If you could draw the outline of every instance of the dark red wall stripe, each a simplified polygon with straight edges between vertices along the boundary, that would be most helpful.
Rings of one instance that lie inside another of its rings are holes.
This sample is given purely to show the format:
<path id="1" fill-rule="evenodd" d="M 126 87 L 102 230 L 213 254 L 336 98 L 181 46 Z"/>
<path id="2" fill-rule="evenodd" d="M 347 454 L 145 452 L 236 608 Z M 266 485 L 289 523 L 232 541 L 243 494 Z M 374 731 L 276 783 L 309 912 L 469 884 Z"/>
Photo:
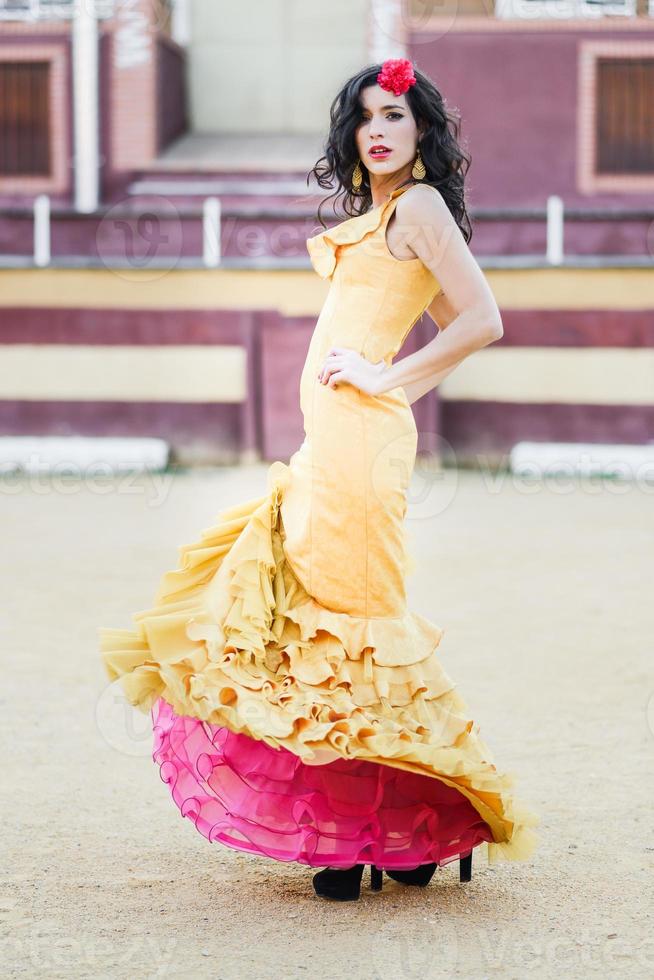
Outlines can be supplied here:
<path id="1" fill-rule="evenodd" d="M 173 403 L 100 401 L 96 402 L 74 401 L 0 401 L 0 428 L 3 435 L 67 436 L 72 435 L 95 436 L 139 436 L 164 438 L 175 444 L 182 444 L 200 439 L 208 440 L 212 445 L 223 448 L 240 448 L 242 444 L 243 405 L 235 403 Z"/>
<path id="2" fill-rule="evenodd" d="M 14 343 L 155 345 L 176 344 L 214 344 L 241 343 L 244 335 L 273 314 L 282 330 L 288 324 L 316 322 L 317 317 L 282 317 L 273 310 L 165 309 L 140 309 L 20 308 L 0 308 L 0 344 Z M 499 344 L 504 346 L 605 347 L 654 348 L 654 316 L 651 310 L 511 310 L 501 311 L 505 332 Z"/>
<path id="3" fill-rule="evenodd" d="M 256 311 L 226 310 L 152 309 L 138 310 L 130 309 L 0 308 L 0 344 L 27 343 L 39 344 L 128 345 L 140 346 L 155 345 L 184 345 L 242 344 L 260 314 Z"/>
<path id="4" fill-rule="evenodd" d="M 571 310 L 565 309 L 541 310 L 535 309 L 511 309 L 501 311 L 505 332 L 500 344 L 514 346 L 595 347 L 654 347 L 654 315 L 651 309 L 636 310 L 596 309 Z"/>
<path id="5" fill-rule="evenodd" d="M 627 443 L 644 444 L 654 439 L 654 405 L 602 405 L 549 403 L 537 404 L 488 401 L 453 401 L 440 401 L 442 436 L 458 451 L 508 451 L 517 441 L 588 442 Z"/>

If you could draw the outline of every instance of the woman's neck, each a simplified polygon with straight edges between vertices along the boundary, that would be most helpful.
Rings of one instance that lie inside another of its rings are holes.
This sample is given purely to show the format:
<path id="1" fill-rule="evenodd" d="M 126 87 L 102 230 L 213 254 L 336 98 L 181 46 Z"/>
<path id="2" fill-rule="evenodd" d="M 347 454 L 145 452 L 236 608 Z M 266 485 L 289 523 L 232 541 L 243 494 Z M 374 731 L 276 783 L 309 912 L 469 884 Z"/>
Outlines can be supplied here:
<path id="1" fill-rule="evenodd" d="M 412 177 L 407 179 L 390 190 L 387 190 L 383 192 L 378 192 L 376 196 L 380 199 L 375 204 L 375 195 L 371 189 L 372 203 L 371 210 L 375 210 L 379 207 L 396 191 L 402 187 L 411 185 L 416 182 Z"/>

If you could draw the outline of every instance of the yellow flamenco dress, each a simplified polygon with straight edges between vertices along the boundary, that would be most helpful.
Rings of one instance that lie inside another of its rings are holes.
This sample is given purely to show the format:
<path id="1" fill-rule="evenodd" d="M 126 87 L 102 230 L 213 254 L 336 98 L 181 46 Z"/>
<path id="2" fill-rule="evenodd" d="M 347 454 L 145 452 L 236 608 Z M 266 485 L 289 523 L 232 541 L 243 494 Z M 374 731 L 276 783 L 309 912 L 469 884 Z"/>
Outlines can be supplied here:
<path id="1" fill-rule="evenodd" d="M 408 609 L 404 582 L 408 566 L 404 524 L 408 486 L 416 455 L 417 432 L 409 402 L 401 387 L 373 397 L 344 382 L 333 389 L 318 382 L 317 373 L 331 345 L 351 347 L 373 362 L 392 360 L 411 329 L 441 287 L 421 260 L 398 260 L 387 247 L 386 226 L 404 186 L 373 209 L 306 240 L 313 268 L 331 284 L 310 342 L 299 391 L 306 437 L 287 463 L 271 463 L 266 494 L 222 510 L 194 543 L 181 546 L 178 567 L 164 574 L 152 608 L 133 614 L 134 630 L 99 627 L 100 649 L 110 679 L 120 679 L 129 702 L 152 714 L 155 760 L 178 808 L 208 840 L 280 860 L 333 868 L 371 862 L 384 869 L 406 869 L 434 861 L 440 865 L 470 856 L 474 847 L 486 845 L 488 861 L 528 859 L 535 847 L 537 818 L 512 798 L 512 777 L 496 768 L 475 724 L 436 654 L 444 629 Z"/>

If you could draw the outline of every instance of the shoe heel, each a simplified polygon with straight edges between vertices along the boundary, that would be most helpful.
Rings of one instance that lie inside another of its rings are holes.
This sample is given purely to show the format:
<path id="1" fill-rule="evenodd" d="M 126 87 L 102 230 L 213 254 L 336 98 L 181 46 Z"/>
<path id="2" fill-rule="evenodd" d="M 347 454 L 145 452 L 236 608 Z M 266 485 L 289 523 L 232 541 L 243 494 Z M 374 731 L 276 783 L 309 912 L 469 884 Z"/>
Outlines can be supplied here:
<path id="1" fill-rule="evenodd" d="M 371 873 L 370 886 L 372 891 L 382 891 L 383 873 L 382 869 L 377 868 L 375 864 L 371 864 Z"/>
<path id="2" fill-rule="evenodd" d="M 471 880 L 472 872 L 472 850 L 470 853 L 460 858 L 459 865 L 460 882 L 468 882 Z"/>

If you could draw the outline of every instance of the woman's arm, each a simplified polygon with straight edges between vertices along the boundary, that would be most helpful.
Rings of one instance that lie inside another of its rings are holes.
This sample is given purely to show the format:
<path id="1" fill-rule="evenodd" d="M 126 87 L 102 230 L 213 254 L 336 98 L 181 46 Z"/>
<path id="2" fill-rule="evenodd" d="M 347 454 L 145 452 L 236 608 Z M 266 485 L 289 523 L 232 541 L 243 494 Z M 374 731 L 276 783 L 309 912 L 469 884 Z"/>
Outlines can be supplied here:
<path id="1" fill-rule="evenodd" d="M 442 327 L 434 310 L 439 332 L 436 337 L 419 350 L 385 367 L 377 374 L 374 394 L 382 394 L 398 386 L 403 386 L 411 402 L 433 388 L 469 355 L 503 337 L 503 327 L 498 307 L 488 284 L 440 193 L 430 186 L 422 185 L 421 189 L 414 188 L 400 198 L 396 211 L 397 225 L 409 230 L 407 243 L 415 254 L 430 269 L 441 286 L 446 298 L 440 302 L 445 322 Z"/>
<path id="2" fill-rule="evenodd" d="M 429 376 L 420 381 L 409 382 L 402 385 L 410 405 L 412 404 L 437 385 L 454 370 L 464 358 L 438 373 Z"/>
<path id="3" fill-rule="evenodd" d="M 457 313 L 442 288 L 425 311 L 437 327 L 439 332 L 447 328 L 456 317 Z M 446 369 L 421 381 L 417 381 L 403 385 L 404 390 L 410 404 L 412 404 L 442 381 L 463 359 Z"/>

